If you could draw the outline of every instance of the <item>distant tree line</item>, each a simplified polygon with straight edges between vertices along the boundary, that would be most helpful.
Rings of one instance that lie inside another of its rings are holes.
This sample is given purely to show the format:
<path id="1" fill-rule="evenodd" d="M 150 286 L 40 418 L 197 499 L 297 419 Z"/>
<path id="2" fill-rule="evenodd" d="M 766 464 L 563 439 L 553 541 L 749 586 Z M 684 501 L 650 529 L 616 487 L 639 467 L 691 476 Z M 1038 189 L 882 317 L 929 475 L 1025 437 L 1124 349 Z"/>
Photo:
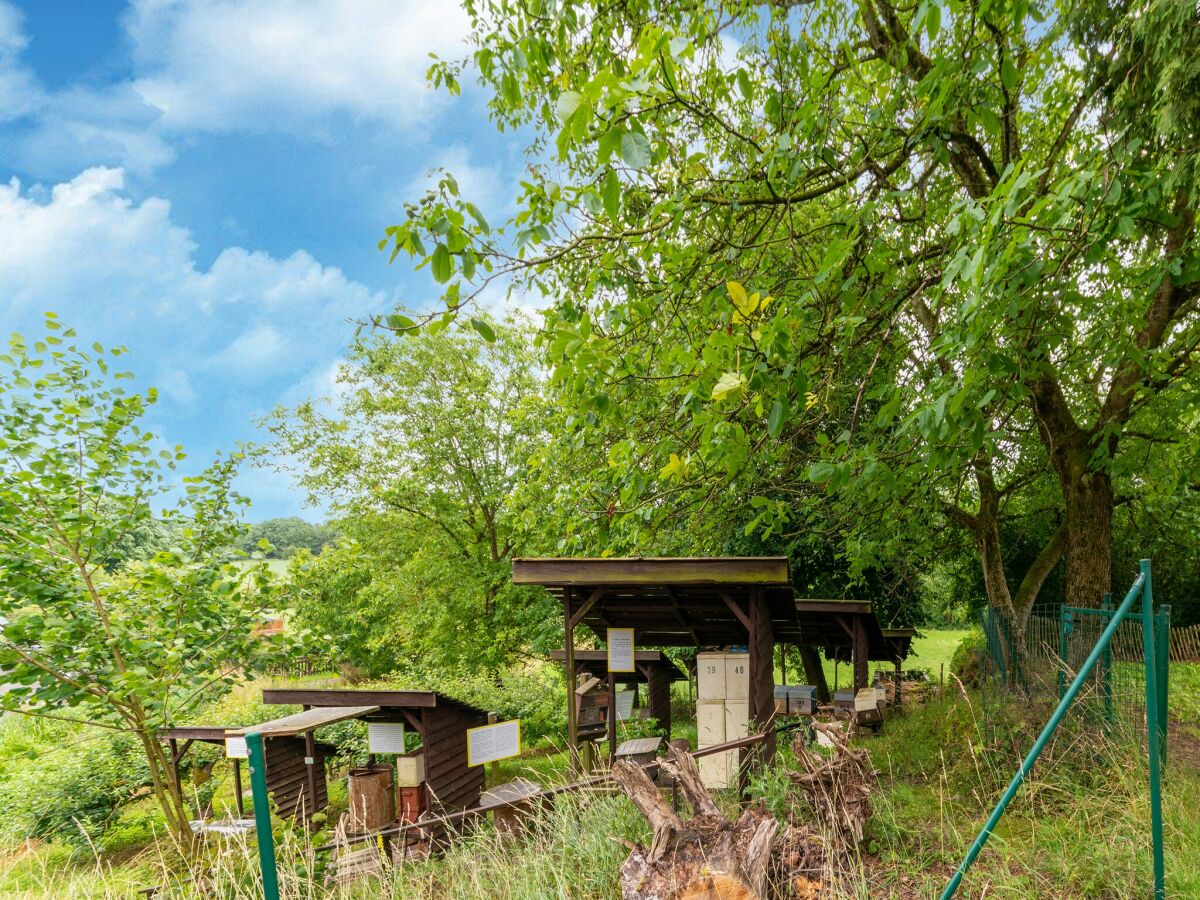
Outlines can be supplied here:
<path id="1" fill-rule="evenodd" d="M 238 543 L 238 549 L 248 553 L 262 552 L 267 559 L 289 559 L 302 549 L 314 554 L 318 554 L 338 537 L 338 530 L 326 524 L 314 524 L 295 516 L 271 518 L 251 525 Z M 265 539 L 272 547 L 263 552 L 260 542 Z"/>

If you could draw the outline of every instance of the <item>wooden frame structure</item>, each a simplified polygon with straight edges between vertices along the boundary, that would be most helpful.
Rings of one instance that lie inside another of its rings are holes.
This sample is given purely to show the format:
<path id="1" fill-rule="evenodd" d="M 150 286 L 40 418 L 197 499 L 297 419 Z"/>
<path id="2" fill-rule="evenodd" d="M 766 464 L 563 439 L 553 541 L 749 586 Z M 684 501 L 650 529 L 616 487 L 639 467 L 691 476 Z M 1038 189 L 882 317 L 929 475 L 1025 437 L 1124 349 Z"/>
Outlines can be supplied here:
<path id="1" fill-rule="evenodd" d="M 300 731 L 280 732 L 264 732 L 267 787 L 281 816 L 306 819 L 327 805 L 326 778 L 323 760 L 335 752 L 334 747 L 313 741 L 310 729 L 306 734 Z M 160 732 L 159 737 L 167 742 L 171 755 L 175 782 L 180 783 L 180 764 L 194 743 L 206 743 L 224 747 L 227 738 L 263 727 L 241 729 L 222 726 L 193 725 L 171 727 Z M 240 819 L 245 817 L 244 792 L 240 758 L 234 757 L 229 760 L 232 764 L 236 810 Z"/>
<path id="2" fill-rule="evenodd" d="M 606 639 L 607 628 L 634 628 L 636 642 L 641 647 L 747 645 L 749 649 L 749 706 L 751 719 L 764 728 L 773 719 L 773 655 L 777 627 L 786 629 L 796 621 L 789 565 L 785 557 L 703 558 L 516 559 L 513 563 L 513 583 L 544 586 L 563 603 L 566 670 L 575 672 L 575 629 L 583 623 L 602 641 Z M 568 742 L 573 768 L 579 765 L 578 731 L 574 703 L 568 703 Z M 762 758 L 769 760 L 775 752 L 773 733 L 760 744 Z M 615 751 L 615 718 L 610 717 L 610 757 Z M 610 699 L 615 693 L 615 673 L 609 673 Z"/>
<path id="3" fill-rule="evenodd" d="M 480 709 L 432 691 L 278 688 L 263 690 L 263 702 L 269 704 L 297 704 L 314 711 L 326 708 L 361 706 L 366 710 L 357 717 L 369 721 L 402 722 L 415 730 L 421 736 L 422 748 L 416 752 L 425 753 L 425 782 L 428 808 L 433 815 L 442 815 L 470 807 L 478 802 L 484 786 L 485 774 L 483 766 L 468 767 L 466 729 L 488 724 L 488 714 Z"/>
<path id="4" fill-rule="evenodd" d="M 776 644 L 813 645 L 823 647 L 828 657 L 853 661 L 855 689 L 867 686 L 869 659 L 899 662 L 901 647 L 905 656 L 912 636 L 885 637 L 869 601 L 796 600 L 787 557 L 638 558 L 514 559 L 513 584 L 543 586 L 562 603 L 565 643 L 563 658 L 567 672 L 577 671 L 575 629 L 584 624 L 603 642 L 608 628 L 634 628 L 637 647 L 717 647 L 741 644 L 748 647 L 750 719 L 765 728 L 774 720 L 774 648 Z M 568 742 L 573 766 L 578 766 L 578 732 L 574 704 L 568 703 Z M 761 743 L 761 758 L 771 760 L 776 747 L 772 734 Z M 610 699 L 615 691 L 615 678 L 609 673 Z M 610 755 L 615 748 L 615 734 L 610 732 Z"/>

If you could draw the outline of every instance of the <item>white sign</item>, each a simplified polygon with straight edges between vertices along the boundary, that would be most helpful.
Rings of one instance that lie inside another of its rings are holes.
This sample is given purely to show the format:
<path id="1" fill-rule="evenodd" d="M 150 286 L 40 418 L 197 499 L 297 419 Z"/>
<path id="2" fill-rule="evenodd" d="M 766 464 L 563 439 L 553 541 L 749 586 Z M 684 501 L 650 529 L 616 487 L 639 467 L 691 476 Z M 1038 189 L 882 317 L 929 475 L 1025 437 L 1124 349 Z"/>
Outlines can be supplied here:
<path id="1" fill-rule="evenodd" d="M 516 719 L 466 730 L 468 765 L 473 766 L 495 761 L 520 754 L 520 721 Z"/>
<path id="2" fill-rule="evenodd" d="M 404 725 L 400 723 L 368 722 L 368 749 L 369 753 L 401 754 L 405 753 L 405 738 Z"/>
<path id="3" fill-rule="evenodd" d="M 634 659 L 634 628 L 608 628 L 607 633 L 608 672 L 632 672 L 636 671 Z"/>
<path id="4" fill-rule="evenodd" d="M 630 719 L 632 715 L 635 692 L 630 690 L 616 692 L 615 696 L 616 702 L 616 711 L 618 721 L 625 721 Z"/>
<path id="5" fill-rule="evenodd" d="M 232 736 L 225 739 L 225 754 L 227 758 L 246 759 L 249 757 L 247 742 L 245 736 Z"/>

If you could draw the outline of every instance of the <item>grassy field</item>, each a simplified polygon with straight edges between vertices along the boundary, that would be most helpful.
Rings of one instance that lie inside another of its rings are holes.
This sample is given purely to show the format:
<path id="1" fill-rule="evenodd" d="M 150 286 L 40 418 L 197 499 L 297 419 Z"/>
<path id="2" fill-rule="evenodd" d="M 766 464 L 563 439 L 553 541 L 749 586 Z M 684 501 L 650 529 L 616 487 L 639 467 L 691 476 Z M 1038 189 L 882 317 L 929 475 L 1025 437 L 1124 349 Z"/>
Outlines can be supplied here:
<path id="1" fill-rule="evenodd" d="M 871 821 L 857 866 L 844 875 L 843 897 L 933 897 L 950 875 L 1041 724 L 1018 707 L 985 729 L 979 699 L 953 685 L 929 703 L 892 718 L 879 736 L 861 738 L 882 775 Z M 1126 897 L 1147 895 L 1150 874 L 1148 809 L 1144 757 L 1126 745 L 1055 743 L 1013 805 L 965 884 L 963 897 Z M 339 896 L 424 898 L 541 897 L 606 898 L 614 895 L 618 870 L 626 851 L 621 841 L 647 841 L 646 827 L 623 798 L 602 794 L 583 794 L 561 799 L 541 816 L 528 843 L 502 844 L 487 827 L 440 859 L 402 868 L 383 885 L 369 884 Z M 154 884 L 168 887 L 163 896 L 254 897 L 257 874 L 253 843 L 238 839 L 210 847 L 215 882 L 199 885 L 170 870 L 154 846 L 143 839 L 96 852 L 74 850 L 57 842 L 11 843 L 0 852 L 0 897 L 125 897 Z M 1170 897 L 1200 896 L 1200 813 L 1194 801 L 1200 782 L 1196 759 L 1177 752 L 1168 770 L 1165 801 Z M 322 884 L 323 861 L 305 853 L 298 835 L 286 828 L 279 833 L 282 876 L 290 897 L 311 900 L 333 896 Z M 505 781 L 520 774 L 550 785 L 566 779 L 566 756 L 548 743 L 500 765 L 494 777 Z M 920 665 L 934 670 L 950 656 L 963 632 L 930 631 L 918 644 Z M 271 713 L 257 702 L 257 687 L 246 686 L 229 698 L 230 714 L 249 721 Z M 786 793 L 787 751 L 757 789 L 774 804 Z M 1200 685 L 1200 666 L 1172 666 L 1173 688 L 1190 699 L 1189 686 Z M 1187 704 L 1175 705 L 1178 732 L 1200 734 L 1200 715 Z M 121 823 L 153 818 L 143 800 L 122 812 Z M 214 797 L 218 810 L 233 803 L 227 780 Z M 335 783 L 330 793 L 344 804 L 344 791 Z M 681 722 L 680 733 L 695 728 Z"/>

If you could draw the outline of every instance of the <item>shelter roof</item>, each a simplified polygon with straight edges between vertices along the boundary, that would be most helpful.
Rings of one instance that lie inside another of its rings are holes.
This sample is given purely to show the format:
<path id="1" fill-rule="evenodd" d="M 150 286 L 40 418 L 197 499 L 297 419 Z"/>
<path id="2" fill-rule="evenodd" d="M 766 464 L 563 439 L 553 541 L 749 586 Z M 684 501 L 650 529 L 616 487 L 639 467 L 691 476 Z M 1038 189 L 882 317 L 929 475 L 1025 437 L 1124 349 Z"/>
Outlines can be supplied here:
<path id="1" fill-rule="evenodd" d="M 513 561 L 513 584 L 542 585 L 563 602 L 571 596 L 573 613 L 587 606 L 581 621 L 603 639 L 608 627 L 634 627 L 641 646 L 709 646 L 743 643 L 746 639 L 747 600 L 753 595 L 764 595 L 775 632 L 795 628 L 795 612 L 788 559 L 779 557 L 639 558 L 585 558 L 517 559 Z"/>
<path id="2" fill-rule="evenodd" d="M 266 737 L 279 737 L 303 734 L 320 727 L 349 719 L 359 718 L 378 711 L 379 706 L 364 706 L 340 707 L 313 708 L 249 727 L 238 729 L 231 729 L 226 733 L 231 736 L 259 733 Z"/>
<path id="3" fill-rule="evenodd" d="M 296 704 L 314 707 L 342 707 L 362 704 L 375 706 L 381 710 L 414 709 L 431 709 L 443 706 L 450 706 L 485 715 L 485 711 L 437 692 L 382 689 L 345 689 L 276 688 L 263 690 L 263 702 L 270 704 Z"/>

